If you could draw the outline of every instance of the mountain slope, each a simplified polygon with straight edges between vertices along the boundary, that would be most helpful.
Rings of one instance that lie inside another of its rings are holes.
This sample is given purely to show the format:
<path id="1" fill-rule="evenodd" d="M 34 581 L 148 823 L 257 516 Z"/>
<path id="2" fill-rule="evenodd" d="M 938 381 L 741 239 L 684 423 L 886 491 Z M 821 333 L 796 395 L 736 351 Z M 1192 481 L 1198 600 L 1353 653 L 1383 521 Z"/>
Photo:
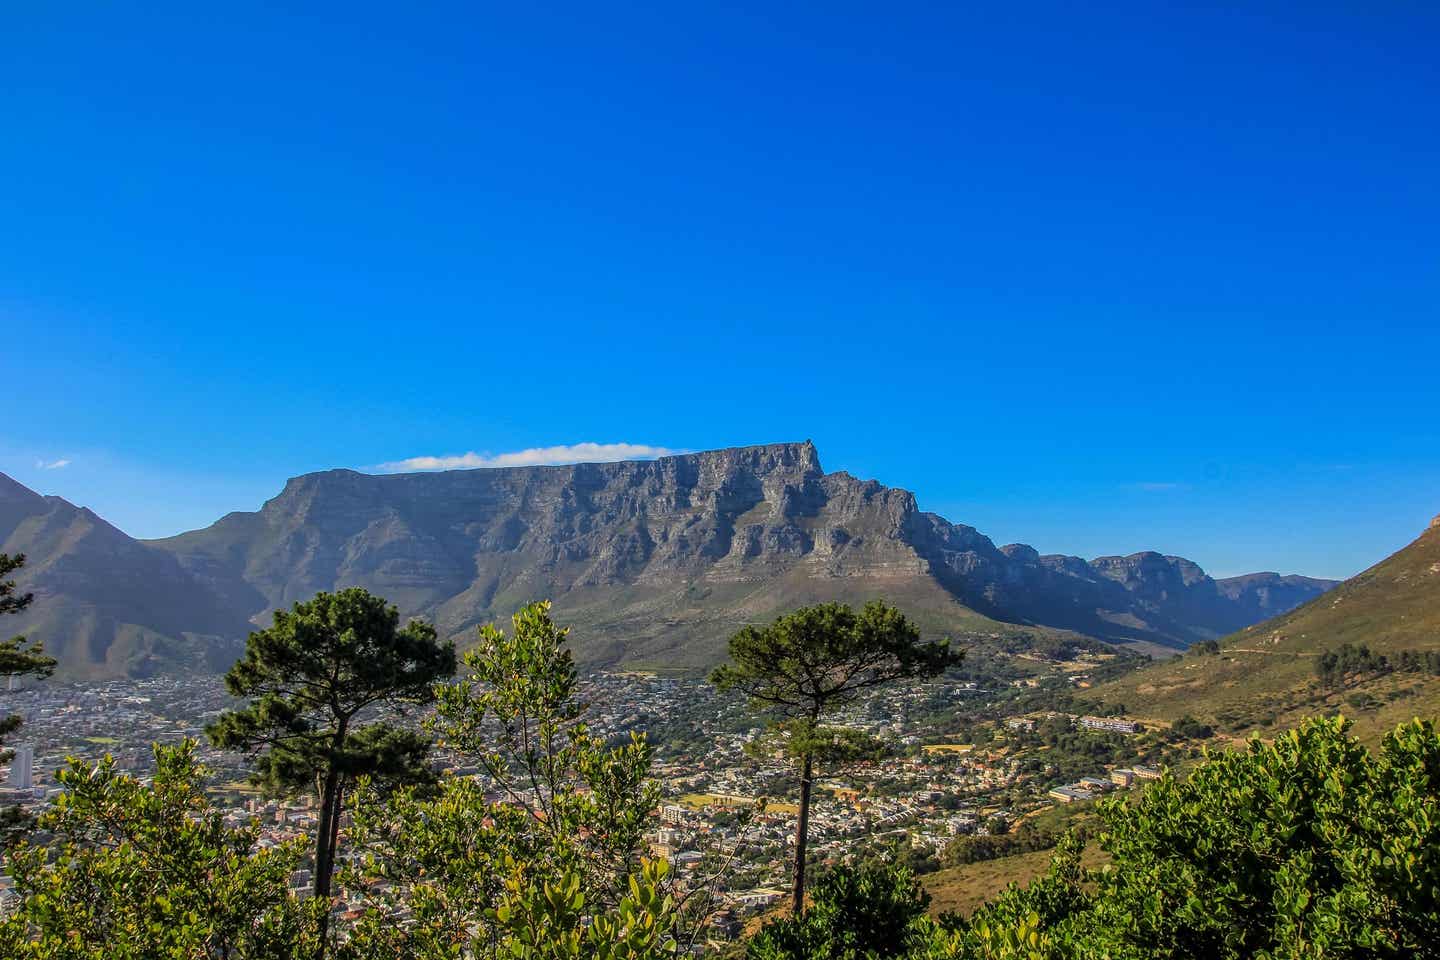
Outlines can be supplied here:
<path id="1" fill-rule="evenodd" d="M 912 493 L 822 469 L 814 445 L 807 442 L 710 451 L 648 461 L 377 476 L 339 470 L 296 477 L 258 512 L 231 514 L 209 528 L 156 542 L 219 595 L 251 604 L 258 617 L 323 589 L 359 584 L 396 601 L 405 612 L 431 617 L 445 634 L 465 638 L 475 624 L 506 617 L 526 599 L 552 597 L 562 618 L 575 624 L 579 653 L 588 660 L 695 667 L 713 662 L 729 634 L 746 622 L 765 620 L 802 602 L 883 596 L 901 604 L 936 632 L 1002 630 L 994 622 L 1069 630 L 1111 641 L 1182 646 L 1252 621 L 1266 605 L 1321 592 L 1329 582 L 1256 574 L 1249 585 L 1214 581 L 1188 560 L 1151 553 L 1096 560 L 1046 556 L 1020 544 L 999 549 L 978 531 L 919 510 Z"/>
<path id="2" fill-rule="evenodd" d="M 1439 516 L 1414 542 L 1328 593 L 1289 612 L 1241 630 L 1223 640 L 1218 656 L 1189 655 L 1179 661 L 1152 665 L 1094 691 L 1109 702 L 1124 703 L 1132 714 L 1171 719 L 1187 712 L 1237 729 L 1243 725 L 1288 726 L 1304 714 L 1339 710 L 1356 717 L 1360 732 L 1384 730 L 1413 715 L 1440 715 L 1440 678 L 1397 672 L 1381 676 L 1354 676 L 1338 689 L 1322 688 L 1316 673 L 1316 657 L 1345 643 L 1362 644 L 1394 661 L 1403 650 L 1440 651 L 1440 520 Z"/>
<path id="3" fill-rule="evenodd" d="M 1026 545 L 997 546 L 976 530 L 919 510 L 913 493 L 823 469 L 809 442 L 710 451 L 647 461 L 389 475 L 332 470 L 294 478 L 257 512 L 231 513 L 207 528 L 159 541 L 137 542 L 86 510 L 4 479 L 0 486 L 0 549 L 30 555 L 24 581 L 39 597 L 23 625 L 57 652 L 67 675 L 104 676 L 223 667 L 246 632 L 275 611 L 322 590 L 361 585 L 397 603 L 404 615 L 431 618 L 444 634 L 466 642 L 478 623 L 503 620 L 532 598 L 552 598 L 559 618 L 574 625 L 576 652 L 584 662 L 697 669 L 715 662 L 733 631 L 806 603 L 883 597 L 903 606 L 929 633 L 964 635 L 1062 630 L 1149 650 L 1177 649 L 1230 631 L 1320 593 L 1330 582 L 1267 574 L 1217 581 L 1183 558 L 1146 553 L 1093 560 L 1041 554 Z"/>
<path id="4" fill-rule="evenodd" d="M 246 616 L 225 605 L 193 579 L 170 554 L 134 540 L 90 512 L 56 497 L 43 497 L 0 473 L 0 552 L 27 555 L 27 565 L 15 575 L 21 589 L 34 592 L 35 600 L 26 611 L 0 625 L 9 636 L 17 632 L 44 641 L 47 651 L 59 659 L 59 671 L 70 677 L 141 676 L 160 671 L 214 671 L 233 660 L 236 639 L 244 636 Z"/>

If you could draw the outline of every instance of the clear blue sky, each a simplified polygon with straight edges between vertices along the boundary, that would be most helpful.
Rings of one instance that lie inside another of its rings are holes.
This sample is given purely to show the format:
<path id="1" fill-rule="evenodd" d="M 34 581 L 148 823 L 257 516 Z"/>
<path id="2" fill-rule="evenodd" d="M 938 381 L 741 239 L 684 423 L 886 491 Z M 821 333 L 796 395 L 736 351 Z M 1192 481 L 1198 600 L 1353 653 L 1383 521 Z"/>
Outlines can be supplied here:
<path id="1" fill-rule="evenodd" d="M 1440 20 L 1433 3 L 1153 4 L 728 4 L 706 13 L 695 4 L 347 4 L 300 13 L 275 5 L 13 5 L 0 35 L 0 378 L 6 393 L 0 468 L 39 490 L 89 505 L 135 536 L 162 536 L 258 505 L 292 475 L 323 468 L 594 441 L 694 449 L 813 437 L 825 465 L 915 490 L 922 505 L 1006 541 L 1088 556 L 1150 548 L 1187 555 L 1218 575 L 1261 569 L 1348 576 L 1411 539 L 1440 507 Z"/>

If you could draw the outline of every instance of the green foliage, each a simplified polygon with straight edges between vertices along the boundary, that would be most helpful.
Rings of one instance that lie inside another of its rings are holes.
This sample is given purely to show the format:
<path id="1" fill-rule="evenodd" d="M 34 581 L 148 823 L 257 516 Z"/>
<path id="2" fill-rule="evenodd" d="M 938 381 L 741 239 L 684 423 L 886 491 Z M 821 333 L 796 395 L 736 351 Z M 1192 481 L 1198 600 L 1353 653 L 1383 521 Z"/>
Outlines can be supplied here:
<path id="1" fill-rule="evenodd" d="M 859 762 L 878 761 L 892 755 L 892 750 L 886 743 L 861 731 L 850 728 L 815 724 L 807 719 L 793 719 L 774 722 L 757 737 L 747 743 L 745 749 L 749 755 L 762 759 L 780 754 L 795 759 L 810 757 L 816 763 L 828 769 Z"/>
<path id="2" fill-rule="evenodd" d="M 1397 670 L 1407 673 L 1417 673 L 1432 676 L 1440 676 L 1440 650 L 1418 650 L 1404 649 L 1399 652 L 1395 661 Z"/>
<path id="3" fill-rule="evenodd" d="M 993 833 L 983 836 L 967 836 L 957 837 L 946 845 L 940 856 L 940 862 L 945 867 L 952 867 L 1053 848 L 1059 840 L 1061 834 L 1052 829 L 1040 828 L 1027 821 L 1023 823 L 1012 833 Z"/>
<path id="4" fill-rule="evenodd" d="M 713 671 L 711 681 L 722 690 L 736 690 L 748 696 L 764 712 L 783 718 L 817 718 L 854 700 L 864 690 L 903 679 L 932 677 L 961 662 L 959 653 L 950 649 L 948 642 L 922 643 L 917 629 L 896 608 L 874 600 L 857 613 L 845 604 L 828 603 L 802 608 L 762 628 L 748 626 L 731 638 L 728 650 L 732 662 Z"/>
<path id="5" fill-rule="evenodd" d="M 551 621 L 548 602 L 530 604 L 514 615 L 510 636 L 490 625 L 481 628 L 479 645 L 465 655 L 460 678 L 439 688 L 434 727 L 442 743 L 476 762 L 509 799 L 509 809 L 522 812 L 530 829 L 558 854 L 579 856 L 590 884 L 609 892 L 618 891 L 637 864 L 643 833 L 659 798 L 658 786 L 649 778 L 652 751 L 642 736 L 612 749 L 590 733 L 575 695 L 577 679 L 572 656 L 564 645 L 568 632 Z"/>
<path id="6" fill-rule="evenodd" d="M 573 956 L 650 957 L 675 937 L 678 906 L 661 895 L 668 868 L 641 861 L 642 835 L 660 795 L 649 775 L 651 751 L 642 738 L 612 749 L 589 733 L 575 695 L 576 675 L 563 630 L 551 621 L 548 603 L 535 603 L 516 613 L 510 635 L 488 625 L 481 629 L 479 646 L 465 654 L 459 679 L 439 687 L 433 728 L 443 744 L 483 770 L 505 801 L 489 803 L 478 780 L 446 776 L 432 798 L 404 789 L 381 801 L 366 787 L 359 792 L 352 840 L 365 856 L 341 878 L 367 911 L 353 932 L 345 954 L 358 958 L 563 957 Z M 595 917 L 587 928 L 581 915 Z"/>
<path id="7" fill-rule="evenodd" d="M 1205 740 L 1213 736 L 1214 732 L 1213 726 L 1199 720 L 1186 713 L 1172 723 L 1170 730 L 1173 739 L 1192 740 Z"/>
<path id="8" fill-rule="evenodd" d="M 1114 867 L 1101 877 L 1096 915 L 1125 935 L 1123 940 L 1155 957 L 1413 957 L 1440 944 L 1440 740 L 1428 721 L 1401 726 L 1386 738 L 1377 758 L 1347 734 L 1344 720 L 1314 720 L 1266 745 L 1255 739 L 1246 753 L 1212 755 L 1183 783 L 1167 776 L 1136 799 L 1118 798 L 1100 806 L 1107 827 L 1100 844 L 1114 857 Z"/>
<path id="9" fill-rule="evenodd" d="M 1392 668 L 1386 656 L 1371 651 L 1367 645 L 1344 643 L 1338 649 L 1328 650 L 1316 659 L 1316 672 L 1323 685 L 1330 687 L 1340 686 L 1349 678 L 1356 675 L 1366 676 L 1389 672 Z"/>
<path id="10" fill-rule="evenodd" d="M 1022 747 L 1048 747 L 1043 753 L 1036 752 L 1022 760 L 1024 768 L 1037 772 L 1043 768 L 1045 774 L 1041 782 L 1046 786 L 1069 783 L 1094 772 L 1098 766 L 1108 766 L 1158 763 L 1164 760 L 1166 751 L 1160 737 L 1147 734 L 1135 735 L 1088 729 L 1077 725 L 1069 717 L 1057 716 L 1039 720 L 1033 731 L 1015 731 L 1009 735 Z"/>
<path id="11" fill-rule="evenodd" d="M 265 849 L 259 845 L 260 830 L 254 823 L 230 829 L 202 792 L 206 771 L 197 763 L 193 740 L 177 747 L 155 747 L 157 772 L 149 785 L 117 772 L 110 758 L 90 767 L 76 760 L 58 775 L 64 791 L 38 824 L 41 831 L 54 836 L 46 845 L 19 844 L 6 857 L 20 900 L 0 927 L 0 956 L 44 960 L 118 960 L 212 958 L 267 960 L 300 955 L 313 949 L 314 908 L 287 892 L 287 881 L 303 854 L 294 844 Z"/>
<path id="12" fill-rule="evenodd" d="M 906 956 L 923 942 L 924 926 L 917 923 L 924 915 L 930 900 L 911 871 L 903 866 L 840 867 L 826 874 L 814 885 L 813 902 L 804 915 L 792 915 L 769 922 L 747 945 L 746 960 L 872 960 Z"/>
<path id="13" fill-rule="evenodd" d="M 25 558 L 23 554 L 11 555 L 0 553 L 0 615 L 21 613 L 33 600 L 33 593 L 18 594 L 16 582 L 5 578 L 25 565 Z"/>
<path id="14" fill-rule="evenodd" d="M 250 634 L 245 654 L 226 675 L 226 686 L 234 696 L 252 700 L 248 707 L 226 713 L 206 731 L 217 746 L 256 751 L 257 781 L 278 794 L 313 786 L 315 775 L 335 768 L 352 778 L 369 772 L 382 761 L 373 748 L 397 746 L 396 739 L 376 732 L 364 733 L 351 725 L 368 709 L 380 704 L 427 702 L 435 681 L 454 672 L 454 645 L 437 641 L 434 627 L 416 619 L 400 629 L 398 609 L 358 587 L 331 594 L 321 593 L 288 611 L 276 611 L 272 627 Z"/>
<path id="15" fill-rule="evenodd" d="M 852 843 L 845 856 L 845 863 L 856 868 L 877 868 L 892 865 L 903 866 L 918 876 L 934 873 L 942 867 L 935 853 L 928 845 L 915 843 L 907 833 L 867 839 Z"/>
<path id="16" fill-rule="evenodd" d="M 1327 650 L 1315 660 L 1316 673 L 1322 685 L 1328 688 L 1342 687 L 1352 680 L 1363 679 L 1396 671 L 1431 676 L 1440 676 L 1440 650 L 1401 649 L 1391 657 L 1371 650 L 1366 644 L 1343 643 L 1339 648 Z"/>
<path id="17" fill-rule="evenodd" d="M 504 893 L 490 916 L 502 942 L 494 957 L 533 960 L 658 960 L 675 956 L 678 948 L 671 931 L 675 924 L 675 902 L 663 890 L 669 868 L 664 862 L 644 861 L 638 873 L 629 878 L 626 891 L 617 904 L 595 915 L 579 873 L 567 873 L 555 881 L 538 881 L 512 862 Z"/>
<path id="18" fill-rule="evenodd" d="M 329 895 L 344 793 L 359 778 L 366 775 L 382 785 L 429 781 L 429 740 L 422 735 L 381 723 L 363 722 L 379 706 L 430 701 L 433 683 L 455 671 L 454 644 L 438 641 L 433 627 L 417 619 L 400 628 L 398 610 L 359 587 L 320 595 L 287 611 L 276 611 L 272 627 L 250 634 L 244 656 L 226 675 L 226 686 L 233 695 L 251 700 L 247 706 L 224 714 L 206 730 L 217 747 L 250 751 L 256 761 L 256 780 L 273 794 L 315 789 L 320 795 L 321 815 L 315 843 L 314 890 L 319 898 Z"/>

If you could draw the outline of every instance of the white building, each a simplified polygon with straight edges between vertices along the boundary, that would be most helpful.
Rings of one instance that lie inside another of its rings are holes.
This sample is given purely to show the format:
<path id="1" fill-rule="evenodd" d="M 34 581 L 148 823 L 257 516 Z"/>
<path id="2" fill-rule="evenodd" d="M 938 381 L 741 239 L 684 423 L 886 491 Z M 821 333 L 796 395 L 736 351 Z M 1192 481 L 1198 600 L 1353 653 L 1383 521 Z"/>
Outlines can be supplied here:
<path id="1" fill-rule="evenodd" d="M 26 744 L 15 748 L 13 757 L 11 761 L 7 784 L 10 788 L 20 790 L 30 790 L 33 786 L 33 773 L 34 747 Z"/>

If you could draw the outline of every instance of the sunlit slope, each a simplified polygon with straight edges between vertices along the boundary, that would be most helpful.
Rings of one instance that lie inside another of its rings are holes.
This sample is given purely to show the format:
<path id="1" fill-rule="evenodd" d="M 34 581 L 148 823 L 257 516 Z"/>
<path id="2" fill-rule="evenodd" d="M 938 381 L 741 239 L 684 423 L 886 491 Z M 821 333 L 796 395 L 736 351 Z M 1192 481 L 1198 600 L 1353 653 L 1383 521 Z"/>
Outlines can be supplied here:
<path id="1" fill-rule="evenodd" d="M 1394 660 L 1401 650 L 1440 650 L 1440 522 L 1438 517 L 1416 541 L 1331 591 L 1293 611 L 1242 630 L 1221 641 L 1219 655 L 1192 654 L 1138 671 L 1093 691 L 1107 702 L 1123 704 L 1132 715 L 1171 718 L 1187 713 L 1221 722 L 1222 729 L 1240 731 L 1255 725 L 1265 727 L 1289 726 L 1302 715 L 1339 710 L 1355 718 L 1359 735 L 1372 736 L 1411 716 L 1440 716 L 1440 678 L 1414 673 L 1393 673 L 1379 677 L 1353 677 L 1337 689 L 1323 688 L 1316 674 L 1316 657 L 1345 643 L 1362 644 Z"/>

